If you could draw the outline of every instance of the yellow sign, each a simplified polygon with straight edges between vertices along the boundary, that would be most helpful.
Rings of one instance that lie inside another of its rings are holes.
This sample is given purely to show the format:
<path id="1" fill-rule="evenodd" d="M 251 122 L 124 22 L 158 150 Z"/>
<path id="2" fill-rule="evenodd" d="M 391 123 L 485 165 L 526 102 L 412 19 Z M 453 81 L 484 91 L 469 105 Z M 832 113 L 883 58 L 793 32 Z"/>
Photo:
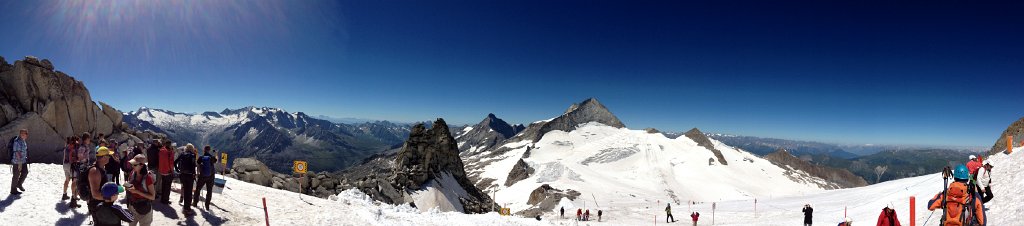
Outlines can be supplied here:
<path id="1" fill-rule="evenodd" d="M 293 171 L 297 173 L 304 174 L 307 172 L 307 162 L 303 161 L 294 161 Z"/>
<path id="2" fill-rule="evenodd" d="M 502 216 L 508 216 L 512 215 L 510 213 L 510 208 L 500 208 L 499 214 Z"/>
<path id="3" fill-rule="evenodd" d="M 226 165 L 228 160 L 228 154 L 226 153 L 221 153 L 221 160 L 222 164 Z"/>

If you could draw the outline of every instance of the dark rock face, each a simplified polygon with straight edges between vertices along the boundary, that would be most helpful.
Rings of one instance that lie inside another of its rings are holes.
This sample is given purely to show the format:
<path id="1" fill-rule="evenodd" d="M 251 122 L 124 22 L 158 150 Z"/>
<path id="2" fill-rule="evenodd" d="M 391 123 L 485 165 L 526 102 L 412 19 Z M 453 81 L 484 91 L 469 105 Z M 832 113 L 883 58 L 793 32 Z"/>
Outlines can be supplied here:
<path id="1" fill-rule="evenodd" d="M 482 213 L 494 211 L 491 198 L 474 186 L 466 176 L 464 167 L 456 142 L 443 119 L 437 119 L 428 130 L 424 124 L 418 124 L 412 128 L 408 139 L 399 151 L 393 155 L 387 154 L 378 155 L 343 173 L 348 180 L 340 186 L 358 188 L 375 200 L 395 204 L 402 204 L 411 202 L 410 192 L 424 188 L 422 187 L 434 180 L 438 180 L 446 175 L 451 175 L 468 195 L 467 197 L 458 197 L 466 213 Z M 394 159 L 393 163 L 388 160 L 392 155 Z M 384 167 L 391 169 L 380 169 Z"/>
<path id="2" fill-rule="evenodd" d="M 527 164 L 520 158 L 518 162 L 517 162 L 509 173 L 508 177 L 505 183 L 506 188 L 507 187 L 512 185 L 519 181 L 523 180 L 527 178 L 534 173 L 535 170 Z"/>
<path id="3" fill-rule="evenodd" d="M 236 158 L 233 162 L 229 176 L 247 182 L 277 189 L 306 194 L 324 198 L 334 195 L 344 190 L 345 187 L 340 186 L 343 180 L 333 175 L 323 172 L 310 172 L 306 175 L 284 174 L 273 171 L 260 161 L 252 158 Z"/>
<path id="4" fill-rule="evenodd" d="M 29 129 L 29 163 L 52 163 L 59 162 L 61 153 L 55 151 L 64 148 L 65 137 L 81 135 L 86 132 L 94 134 L 102 133 L 123 141 L 139 141 L 142 134 L 122 127 L 121 112 L 103 103 L 98 104 L 94 102 L 88 90 L 83 83 L 60 71 L 55 71 L 52 63 L 45 59 L 41 60 L 30 56 L 16 62 L 12 65 L 7 63 L 5 59 L 0 58 L 0 136 L 5 140 L 16 135 L 20 129 Z M 7 142 L 0 142 L 0 150 L 7 149 Z M 2 156 L 0 159 L 7 160 L 10 156 Z M 149 133 L 144 136 L 155 136 L 157 134 Z"/>
<path id="5" fill-rule="evenodd" d="M 521 125 L 513 126 L 492 114 L 488 114 L 486 118 L 479 123 L 471 127 L 469 131 L 460 133 L 456 139 L 462 144 L 459 148 L 460 151 L 479 151 L 488 149 L 502 143 L 506 140 L 513 137 L 525 128 Z"/>
<path id="6" fill-rule="evenodd" d="M 728 162 L 725 160 L 723 155 L 720 150 L 717 150 L 714 145 L 708 137 L 697 128 L 694 128 L 684 134 L 687 137 L 698 143 L 698 145 L 704 147 L 713 152 L 719 162 L 724 165 L 728 165 Z"/>
<path id="7" fill-rule="evenodd" d="M 565 191 L 554 188 L 547 184 L 544 184 L 531 192 L 527 204 L 534 206 L 530 208 L 516 213 L 522 216 L 535 216 L 544 212 L 552 210 L 562 198 L 567 198 L 571 200 L 574 200 L 582 194 L 572 189 Z"/>
<path id="8" fill-rule="evenodd" d="M 527 138 L 531 139 L 536 142 L 545 134 L 550 131 L 559 130 L 568 132 L 574 130 L 578 125 L 589 122 L 597 122 L 606 125 L 618 128 L 624 128 L 625 126 L 622 122 L 603 105 L 594 98 L 590 98 L 578 104 L 574 104 L 562 115 L 540 126 L 538 131 Z"/>
<path id="9" fill-rule="evenodd" d="M 1020 147 L 1022 143 L 1021 141 L 1024 140 L 1024 118 L 1022 118 L 1008 126 L 1008 128 L 1002 133 L 988 153 L 990 155 L 992 155 L 1001 152 L 1005 152 L 1007 149 L 1007 136 L 1012 135 L 1014 140 L 1013 147 Z"/>
<path id="10" fill-rule="evenodd" d="M 862 178 L 845 169 L 840 169 L 816 165 L 811 164 L 792 155 L 787 151 L 783 149 L 779 150 L 764 157 L 765 159 L 782 168 L 787 169 L 791 168 L 805 172 L 815 177 L 821 178 L 827 181 L 834 183 L 834 185 L 819 185 L 824 188 L 829 189 L 833 189 L 861 187 L 869 184 Z"/>

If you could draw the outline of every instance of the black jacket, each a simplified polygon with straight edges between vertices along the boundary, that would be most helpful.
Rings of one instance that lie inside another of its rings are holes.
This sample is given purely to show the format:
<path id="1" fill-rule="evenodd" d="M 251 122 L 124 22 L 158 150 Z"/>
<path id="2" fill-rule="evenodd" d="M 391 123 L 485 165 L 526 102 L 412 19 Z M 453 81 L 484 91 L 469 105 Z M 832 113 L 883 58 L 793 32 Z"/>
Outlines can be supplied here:
<path id="1" fill-rule="evenodd" d="M 813 208 L 809 207 L 804 207 L 802 211 L 803 212 L 805 216 L 804 221 L 805 224 L 811 224 L 812 222 L 812 216 Z"/>
<path id="2" fill-rule="evenodd" d="M 186 151 L 180 155 L 175 159 L 174 164 L 175 170 L 180 174 L 196 175 L 196 168 L 197 164 L 196 159 L 197 159 L 196 155 L 188 151 Z"/>
<path id="3" fill-rule="evenodd" d="M 121 226 L 120 221 L 129 222 L 135 221 L 133 215 L 118 205 L 111 203 L 104 202 L 96 207 L 92 213 L 93 221 L 96 226 Z"/>
<path id="4" fill-rule="evenodd" d="M 156 166 L 159 166 L 159 154 L 160 146 L 158 145 L 150 145 L 150 146 L 146 151 L 146 155 L 149 167 L 150 166 L 155 166 L 152 168 L 156 169 Z"/>

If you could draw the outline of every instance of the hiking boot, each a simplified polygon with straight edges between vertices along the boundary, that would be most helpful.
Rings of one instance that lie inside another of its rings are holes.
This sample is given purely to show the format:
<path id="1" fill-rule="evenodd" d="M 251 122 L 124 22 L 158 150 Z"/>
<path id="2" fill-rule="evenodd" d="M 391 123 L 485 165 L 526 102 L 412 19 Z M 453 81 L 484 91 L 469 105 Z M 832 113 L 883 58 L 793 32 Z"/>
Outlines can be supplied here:
<path id="1" fill-rule="evenodd" d="M 19 195 L 23 193 L 21 192 L 15 191 L 11 191 L 11 193 L 9 194 L 14 195 Z"/>
<path id="2" fill-rule="evenodd" d="M 18 186 L 18 189 L 23 192 L 26 190 L 23 186 Z"/>
<path id="3" fill-rule="evenodd" d="M 63 193 L 61 200 L 67 200 L 71 198 L 65 193 L 64 195 Z"/>
<path id="4" fill-rule="evenodd" d="M 69 205 L 70 208 L 75 208 L 82 207 L 77 203 L 77 199 L 72 199 L 72 200 Z"/>

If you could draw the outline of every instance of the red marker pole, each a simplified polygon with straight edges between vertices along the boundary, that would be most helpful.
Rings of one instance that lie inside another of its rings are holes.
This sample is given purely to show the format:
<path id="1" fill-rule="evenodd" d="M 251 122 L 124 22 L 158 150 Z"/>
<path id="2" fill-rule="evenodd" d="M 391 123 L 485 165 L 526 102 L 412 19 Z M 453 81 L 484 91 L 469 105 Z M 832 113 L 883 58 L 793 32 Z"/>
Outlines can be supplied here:
<path id="1" fill-rule="evenodd" d="M 266 201 L 265 197 L 262 198 L 265 213 L 266 225 L 269 226 L 270 226 L 269 221 L 269 216 L 267 208 Z"/>
<path id="2" fill-rule="evenodd" d="M 916 197 L 914 196 L 910 196 L 909 204 L 910 214 L 909 212 L 910 220 L 910 226 L 915 226 L 916 224 L 916 213 L 915 208 Z"/>

